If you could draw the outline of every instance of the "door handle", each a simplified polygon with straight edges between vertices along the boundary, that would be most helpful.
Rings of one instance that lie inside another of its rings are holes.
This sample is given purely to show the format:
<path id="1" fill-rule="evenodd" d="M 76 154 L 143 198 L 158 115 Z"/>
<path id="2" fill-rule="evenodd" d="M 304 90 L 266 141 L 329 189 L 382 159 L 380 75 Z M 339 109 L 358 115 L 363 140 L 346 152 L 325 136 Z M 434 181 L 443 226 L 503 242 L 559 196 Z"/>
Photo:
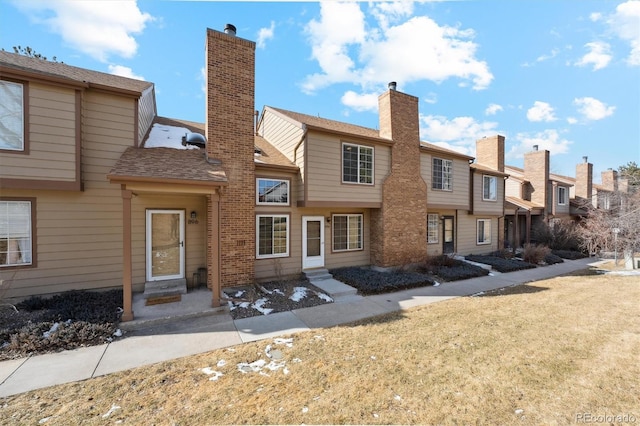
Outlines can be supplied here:
<path id="1" fill-rule="evenodd" d="M 184 247 L 184 241 L 180 241 L 180 246 L 183 247 Z"/>

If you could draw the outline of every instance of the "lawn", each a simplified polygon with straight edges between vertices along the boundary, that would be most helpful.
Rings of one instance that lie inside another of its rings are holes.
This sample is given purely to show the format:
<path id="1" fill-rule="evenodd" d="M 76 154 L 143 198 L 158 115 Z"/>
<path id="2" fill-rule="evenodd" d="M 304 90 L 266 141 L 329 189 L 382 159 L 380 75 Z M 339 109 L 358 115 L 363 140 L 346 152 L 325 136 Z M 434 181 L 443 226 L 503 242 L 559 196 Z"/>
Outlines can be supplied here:
<path id="1" fill-rule="evenodd" d="M 637 276 L 575 274 L 476 297 L 458 298 L 347 325 L 295 334 L 288 340 L 269 339 L 75 383 L 38 390 L 0 400 L 1 424 L 42 424 L 49 425 L 94 424 L 368 424 L 570 424 L 590 416 L 626 416 L 640 422 L 640 319 L 637 302 L 640 298 L 640 281 Z"/>

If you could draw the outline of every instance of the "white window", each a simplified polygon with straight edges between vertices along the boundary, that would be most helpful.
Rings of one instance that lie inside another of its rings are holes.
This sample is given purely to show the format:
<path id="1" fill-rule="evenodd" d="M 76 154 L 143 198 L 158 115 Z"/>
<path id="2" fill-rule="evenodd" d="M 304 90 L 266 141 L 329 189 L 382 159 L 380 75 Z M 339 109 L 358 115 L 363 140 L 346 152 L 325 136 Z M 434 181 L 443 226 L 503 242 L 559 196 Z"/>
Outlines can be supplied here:
<path id="1" fill-rule="evenodd" d="M 23 84 L 10 81 L 0 80 L 0 150 L 24 151 L 25 147 L 24 122 L 24 88 Z"/>
<path id="2" fill-rule="evenodd" d="M 439 214 L 428 214 L 428 218 L 427 241 L 429 243 L 438 243 L 439 219 Z"/>
<path id="3" fill-rule="evenodd" d="M 290 193 L 288 180 L 275 179 L 257 178 L 256 183 L 257 190 L 256 195 L 256 203 L 259 205 L 289 205 L 289 197 Z"/>
<path id="4" fill-rule="evenodd" d="M 342 150 L 343 182 L 348 183 L 373 184 L 373 169 L 374 149 L 370 147 L 352 144 L 343 143 Z"/>
<path id="5" fill-rule="evenodd" d="M 561 205 L 566 205 L 567 201 L 567 195 L 566 188 L 564 187 L 559 186 L 557 189 L 558 191 L 558 204 Z"/>
<path id="6" fill-rule="evenodd" d="M 363 214 L 336 214 L 332 215 L 333 231 L 333 251 L 344 251 L 361 250 L 363 247 Z"/>
<path id="7" fill-rule="evenodd" d="M 491 176 L 483 175 L 483 200 L 490 201 L 497 201 L 497 179 L 495 176 Z"/>
<path id="8" fill-rule="evenodd" d="M 452 160 L 433 158 L 432 165 L 432 188 L 442 190 L 452 190 L 452 175 L 453 177 L 452 164 L 453 166 Z"/>
<path id="9" fill-rule="evenodd" d="M 486 244 L 491 244 L 491 219 L 477 219 L 477 245 Z"/>
<path id="10" fill-rule="evenodd" d="M 288 256 L 289 250 L 289 231 L 288 227 L 289 215 L 258 215 L 256 218 L 257 252 L 257 258 L 261 258 L 284 257 Z"/>
<path id="11" fill-rule="evenodd" d="M 0 267 L 26 265 L 32 265 L 32 222 L 31 217 L 32 203 L 29 201 L 0 201 Z"/>

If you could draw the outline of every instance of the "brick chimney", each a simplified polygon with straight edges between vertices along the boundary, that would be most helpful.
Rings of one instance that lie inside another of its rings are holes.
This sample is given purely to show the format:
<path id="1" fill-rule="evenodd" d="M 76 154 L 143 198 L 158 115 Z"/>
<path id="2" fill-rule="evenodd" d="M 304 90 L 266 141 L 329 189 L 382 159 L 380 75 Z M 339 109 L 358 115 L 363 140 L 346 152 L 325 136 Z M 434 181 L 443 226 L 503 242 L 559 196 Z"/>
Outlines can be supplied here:
<path id="1" fill-rule="evenodd" d="M 206 151 L 209 161 L 219 161 L 227 176 L 228 184 L 220 198 L 219 209 L 220 246 L 218 250 L 211 250 L 212 254 L 219 251 L 220 255 L 220 280 L 222 287 L 254 282 L 255 241 L 255 175 L 254 152 L 255 68 L 255 43 L 235 36 L 235 26 L 227 25 L 224 32 L 207 29 L 206 48 L 206 77 L 207 81 L 206 100 L 207 113 L 206 118 Z M 211 210 L 208 217 L 212 217 Z"/>
<path id="2" fill-rule="evenodd" d="M 547 197 L 549 184 L 550 162 L 549 151 L 545 150 L 539 151 L 537 144 L 532 151 L 524 154 L 524 178 L 529 181 L 531 188 L 530 201 L 545 206 L 549 212 L 550 203 Z"/>
<path id="3" fill-rule="evenodd" d="M 393 142 L 391 149 L 391 171 L 382 184 L 382 208 L 372 210 L 372 225 L 371 260 L 374 265 L 384 267 L 404 265 L 424 260 L 427 252 L 426 239 L 427 195 L 427 187 L 420 174 L 420 151 L 418 98 L 397 91 L 394 83 L 389 83 L 389 90 L 379 97 L 379 110 L 380 136 L 389 139 Z"/>
<path id="4" fill-rule="evenodd" d="M 614 170 L 610 168 L 602 172 L 601 171 L 602 185 L 606 190 L 614 192 L 618 190 L 618 176 L 617 171 Z"/>
<path id="5" fill-rule="evenodd" d="M 476 160 L 477 164 L 488 167 L 496 171 L 504 172 L 505 156 L 505 137 L 500 135 L 494 135 L 496 136 L 482 138 L 476 141 Z"/>
<path id="6" fill-rule="evenodd" d="M 576 167 L 576 171 L 575 196 L 578 197 L 591 200 L 592 198 L 593 172 L 593 164 L 589 163 L 587 157 L 585 156 L 582 163 L 578 164 Z"/>

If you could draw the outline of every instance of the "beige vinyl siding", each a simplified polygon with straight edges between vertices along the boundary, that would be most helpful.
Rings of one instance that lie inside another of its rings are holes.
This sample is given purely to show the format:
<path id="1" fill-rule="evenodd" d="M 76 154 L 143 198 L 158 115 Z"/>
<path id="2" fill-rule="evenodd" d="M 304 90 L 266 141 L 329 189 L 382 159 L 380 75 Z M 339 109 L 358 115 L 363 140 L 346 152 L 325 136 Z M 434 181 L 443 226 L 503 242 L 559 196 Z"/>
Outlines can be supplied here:
<path id="1" fill-rule="evenodd" d="M 294 152 L 295 148 L 300 142 L 304 133 L 303 129 L 298 125 L 294 124 L 275 113 L 271 112 L 267 108 L 264 112 L 260 126 L 259 133 L 261 136 L 274 146 L 291 161 L 298 157 L 302 156 L 301 152 Z"/>
<path id="2" fill-rule="evenodd" d="M 437 154 L 425 153 L 421 153 L 421 175 L 427 185 L 427 199 L 428 205 L 439 205 L 462 209 L 469 209 L 469 165 L 467 161 L 453 158 L 448 158 Z M 453 161 L 453 188 L 451 191 L 432 189 L 432 158 L 438 158 Z"/>
<path id="3" fill-rule="evenodd" d="M 496 201 L 485 201 L 483 198 L 483 176 L 492 176 L 490 175 L 486 175 L 480 172 L 474 173 L 473 192 L 474 202 L 473 206 L 474 214 L 479 215 L 481 214 L 502 216 L 504 208 L 504 182 L 503 178 L 499 176 L 495 176 L 496 182 Z"/>
<path id="4" fill-rule="evenodd" d="M 268 208 L 274 206 L 261 206 L 256 208 L 256 214 L 289 214 L 289 256 L 284 258 L 264 259 L 257 259 L 255 263 L 256 280 L 264 281 L 276 278 L 276 268 L 281 268 L 283 276 L 293 276 L 302 272 L 302 216 L 324 216 L 325 260 L 325 267 L 329 269 L 347 266 L 362 266 L 370 264 L 370 213 L 368 209 L 350 209 L 346 208 L 326 209 L 304 208 Z M 332 253 L 332 227 L 325 219 L 337 213 L 363 214 L 363 250 Z"/>
<path id="5" fill-rule="evenodd" d="M 53 293 L 75 289 L 96 289 L 122 286 L 122 203 L 120 187 L 109 183 L 106 176 L 126 147 L 133 144 L 135 132 L 134 119 L 135 100 L 105 93 L 88 91 L 84 94 L 83 129 L 84 136 L 82 165 L 85 188 L 84 192 L 32 190 L 3 190 L 3 197 L 35 197 L 37 210 L 35 227 L 37 267 L 23 269 L 17 272 L 8 297 L 14 297 Z M 1 270 L 0 278 L 10 278 L 14 271 Z"/>
<path id="6" fill-rule="evenodd" d="M 193 274 L 201 267 L 206 267 L 206 228 L 207 218 L 206 197 L 202 196 L 160 195 L 150 194 L 140 194 L 132 200 L 132 273 L 133 277 L 132 281 L 135 291 L 142 291 L 146 280 L 146 209 L 162 209 L 185 210 L 185 276 L 190 284 Z M 189 223 L 191 211 L 196 211 L 198 224 Z"/>
<path id="7" fill-rule="evenodd" d="M 3 152 L 0 156 L 0 174 L 2 178 L 52 180 L 74 182 L 76 178 L 76 143 L 76 90 L 59 87 L 52 87 L 30 82 L 29 87 L 29 154 Z"/>
<path id="8" fill-rule="evenodd" d="M 509 196 L 519 198 L 523 198 L 521 182 L 511 178 L 508 178 L 506 181 L 505 192 L 505 196 Z"/>
<path id="9" fill-rule="evenodd" d="M 482 215 L 469 215 L 462 211 L 459 211 L 457 216 L 458 224 L 457 229 L 458 233 L 457 242 L 457 251 L 460 255 L 477 254 L 484 254 L 498 249 L 498 218 L 494 216 Z M 477 219 L 490 219 L 491 223 L 491 243 L 478 245 L 477 242 Z"/>
<path id="10" fill-rule="evenodd" d="M 314 132 L 309 132 L 306 145 L 308 169 L 306 173 L 307 185 L 307 201 L 314 201 L 370 202 L 375 203 L 382 203 L 382 183 L 390 170 L 390 147 L 382 145 L 366 144 L 347 140 L 343 140 L 336 136 Z M 373 147 L 374 151 L 374 185 L 342 183 L 342 142 L 358 145 Z"/>

